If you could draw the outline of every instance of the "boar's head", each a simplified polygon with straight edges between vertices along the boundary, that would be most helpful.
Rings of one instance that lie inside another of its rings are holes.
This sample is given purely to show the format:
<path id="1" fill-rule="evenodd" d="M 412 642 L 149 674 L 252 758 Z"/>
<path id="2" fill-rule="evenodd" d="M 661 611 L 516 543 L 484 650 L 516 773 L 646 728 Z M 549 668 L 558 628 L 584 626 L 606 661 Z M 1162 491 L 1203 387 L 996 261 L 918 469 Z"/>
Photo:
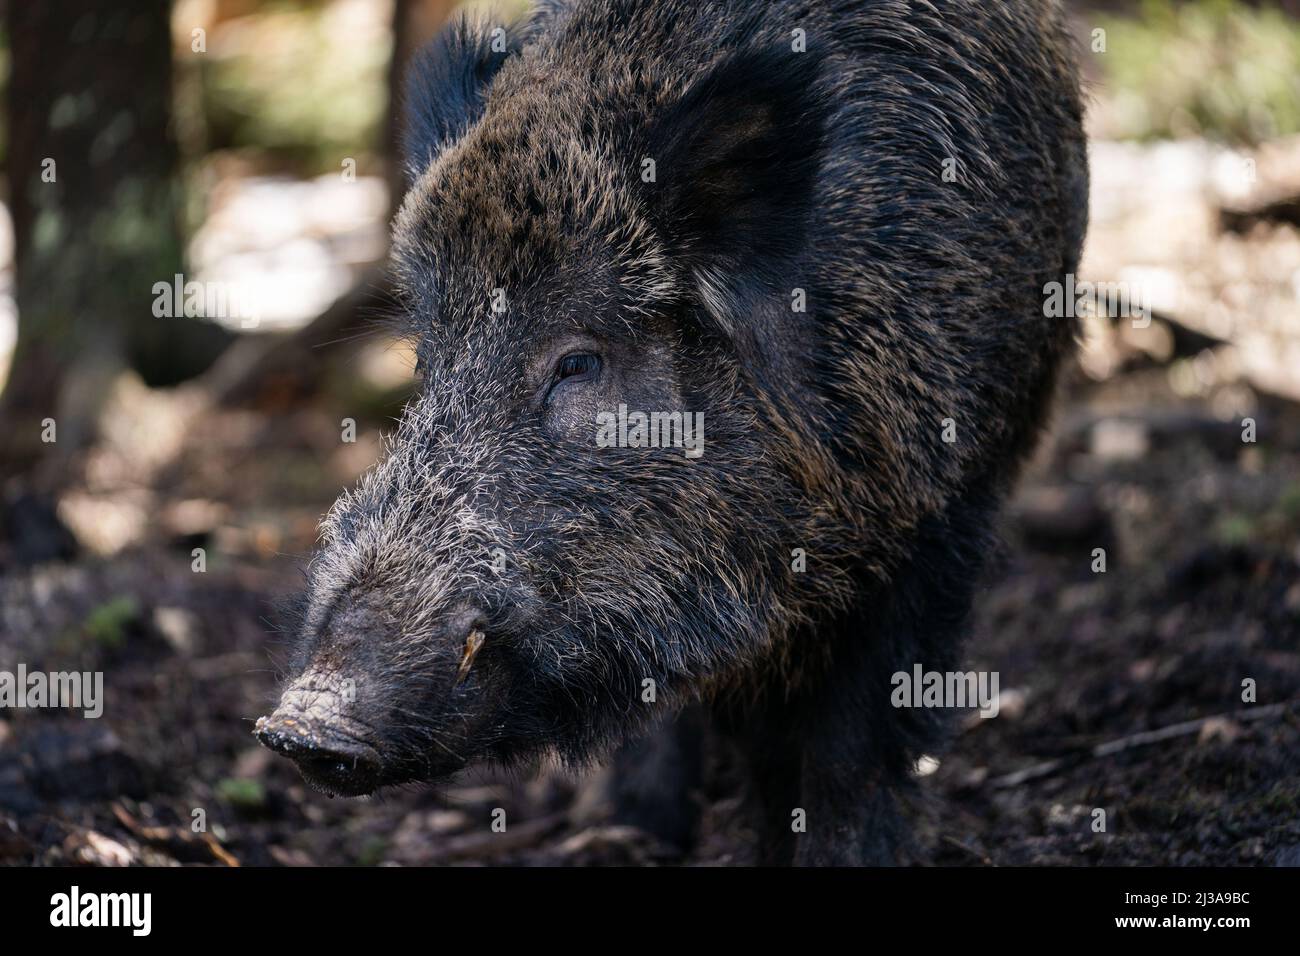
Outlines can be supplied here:
<path id="1" fill-rule="evenodd" d="M 447 30 L 418 65 L 409 97 L 411 187 L 395 224 L 394 268 L 421 382 L 378 465 L 327 514 L 309 579 L 297 645 L 279 705 L 255 731 L 265 744 L 295 760 L 308 780 L 333 793 L 360 794 L 388 784 L 440 778 L 477 759 L 514 763 L 550 754 L 570 763 L 592 758 L 660 712 L 740 672 L 770 652 L 783 626 L 806 614 L 810 597 L 790 584 L 791 550 L 806 545 L 827 517 L 809 489 L 816 452 L 799 452 L 800 366 L 779 352 L 798 319 L 789 312 L 821 150 L 814 59 L 775 49 L 699 50 L 689 68 L 672 65 L 692 51 L 649 51 L 637 65 L 599 61 L 625 45 L 582 33 L 581 23 L 539 37 L 513 34 L 506 54 L 492 52 L 490 29 L 463 22 Z M 697 428 L 686 447 L 608 447 L 598 430 L 622 406 L 631 412 L 687 413 Z M 755 319 L 775 302 L 784 333 L 766 333 Z"/>

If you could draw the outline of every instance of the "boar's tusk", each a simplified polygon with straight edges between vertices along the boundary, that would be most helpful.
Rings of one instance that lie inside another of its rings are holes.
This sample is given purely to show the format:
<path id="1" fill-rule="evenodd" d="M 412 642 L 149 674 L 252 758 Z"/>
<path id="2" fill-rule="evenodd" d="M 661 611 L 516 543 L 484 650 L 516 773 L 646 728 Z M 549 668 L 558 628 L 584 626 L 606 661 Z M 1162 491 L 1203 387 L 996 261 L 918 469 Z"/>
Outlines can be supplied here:
<path id="1" fill-rule="evenodd" d="M 467 638 L 460 663 L 456 680 L 457 686 L 465 679 L 476 657 L 485 641 L 485 634 L 481 630 L 473 629 Z"/>

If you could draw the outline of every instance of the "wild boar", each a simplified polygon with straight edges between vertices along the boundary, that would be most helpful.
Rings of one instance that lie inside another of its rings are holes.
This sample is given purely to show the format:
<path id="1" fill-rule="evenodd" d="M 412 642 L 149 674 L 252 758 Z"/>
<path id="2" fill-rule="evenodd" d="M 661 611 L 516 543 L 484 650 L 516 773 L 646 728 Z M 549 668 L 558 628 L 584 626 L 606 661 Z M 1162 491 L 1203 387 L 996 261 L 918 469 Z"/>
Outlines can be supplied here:
<path id="1" fill-rule="evenodd" d="M 896 862 L 907 841 L 898 806 L 919 756 L 941 742 L 944 710 L 892 706 L 891 674 L 956 666 L 974 583 L 990 547 L 992 518 L 1043 423 L 1075 326 L 1044 314 L 1044 287 L 1075 270 L 1086 223 L 1087 169 L 1078 85 L 1060 5 L 1046 0 L 657 0 L 580 0 L 544 6 L 511 28 L 462 17 L 416 63 L 407 99 L 409 191 L 395 223 L 393 265 L 421 382 L 379 464 L 328 513 L 310 574 L 296 652 L 279 707 L 256 726 L 261 741 L 295 760 L 308 780 L 341 795 L 448 775 L 476 760 L 518 765 L 548 754 L 577 767 L 599 760 L 658 721 L 697 701 L 750 759 L 763 821 L 759 860 L 808 864 Z"/>

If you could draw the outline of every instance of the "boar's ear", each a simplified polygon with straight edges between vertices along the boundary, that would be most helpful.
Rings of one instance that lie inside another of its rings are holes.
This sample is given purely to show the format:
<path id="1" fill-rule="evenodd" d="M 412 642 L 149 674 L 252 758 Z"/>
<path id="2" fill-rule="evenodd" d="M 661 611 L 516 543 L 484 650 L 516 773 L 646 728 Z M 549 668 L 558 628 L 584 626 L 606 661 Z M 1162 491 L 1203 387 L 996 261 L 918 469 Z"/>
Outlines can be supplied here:
<path id="1" fill-rule="evenodd" d="M 556 2 L 540 2 L 532 15 L 512 24 L 497 23 L 466 13 L 456 15 L 431 43 L 413 57 L 408 73 L 403 100 L 404 131 L 402 139 L 403 160 L 410 181 L 416 179 L 446 146 L 461 136 L 482 114 L 487 93 L 498 71 L 509 58 L 517 54 L 548 22 L 560 16 L 564 9 Z"/>
<path id="2" fill-rule="evenodd" d="M 816 56 L 781 48 L 754 52 L 740 51 L 723 57 L 652 123 L 647 138 L 647 157 L 656 159 L 655 182 L 646 183 L 651 214 L 675 257 L 693 276 L 704 305 L 725 326 L 753 305 L 754 297 L 799 284 L 789 273 L 791 263 L 804 245 L 825 136 Z"/>

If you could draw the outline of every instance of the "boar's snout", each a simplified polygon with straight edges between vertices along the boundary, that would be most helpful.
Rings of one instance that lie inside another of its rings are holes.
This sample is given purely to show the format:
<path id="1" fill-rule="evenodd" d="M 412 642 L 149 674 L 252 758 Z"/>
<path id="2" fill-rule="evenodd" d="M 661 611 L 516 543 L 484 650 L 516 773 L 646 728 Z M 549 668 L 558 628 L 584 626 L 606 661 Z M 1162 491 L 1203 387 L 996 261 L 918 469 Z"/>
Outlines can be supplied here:
<path id="1" fill-rule="evenodd" d="M 459 691 L 468 691 L 468 677 L 485 637 L 482 613 L 466 609 L 445 617 L 436 640 L 424 648 L 407 646 L 370 602 L 358 602 L 330 617 L 312 643 L 314 650 L 284 689 L 274 712 L 257 720 L 253 733 L 264 746 L 294 761 L 307 783 L 330 794 L 355 797 L 418 777 L 441 776 L 460 768 L 464 761 L 448 741 L 464 736 L 467 711 L 452 701 Z M 438 761 L 421 751 L 430 740 L 439 741 Z M 458 718 L 450 721 L 443 712 L 450 707 Z M 421 716 L 430 724 L 416 727 Z"/>
<path id="2" fill-rule="evenodd" d="M 370 792 L 380 783 L 384 761 L 367 731 L 349 714 L 353 696 L 346 682 L 326 679 L 318 671 L 310 670 L 286 688 L 275 711 L 257 721 L 253 733 L 264 746 L 294 761 L 308 782 L 330 793 L 353 796 Z"/>
<path id="3" fill-rule="evenodd" d="M 305 779 L 328 792 L 344 796 L 356 796 L 371 792 L 378 784 L 381 774 L 381 765 L 374 748 L 363 742 L 335 736 L 327 737 L 295 727 L 293 719 L 278 717 L 278 713 L 260 721 L 255 735 L 266 747 L 291 759 L 296 763 Z"/>

